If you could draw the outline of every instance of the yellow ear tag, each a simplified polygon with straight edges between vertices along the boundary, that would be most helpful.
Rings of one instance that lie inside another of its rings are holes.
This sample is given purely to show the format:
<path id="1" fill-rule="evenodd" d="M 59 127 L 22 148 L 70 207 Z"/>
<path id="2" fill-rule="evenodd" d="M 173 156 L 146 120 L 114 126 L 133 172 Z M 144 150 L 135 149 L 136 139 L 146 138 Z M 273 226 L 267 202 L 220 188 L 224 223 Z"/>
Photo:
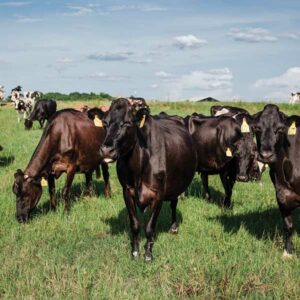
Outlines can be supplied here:
<path id="1" fill-rule="evenodd" d="M 296 135 L 296 130 L 297 130 L 295 122 L 295 120 L 291 125 L 288 130 L 288 135 Z"/>
<path id="2" fill-rule="evenodd" d="M 241 127 L 241 132 L 244 133 L 249 133 L 250 131 L 250 129 L 245 117 L 244 116 L 243 121 Z"/>
<path id="3" fill-rule="evenodd" d="M 103 124 L 101 119 L 98 119 L 100 118 L 96 115 L 94 119 L 94 123 L 96 127 L 103 127 Z"/>
<path id="4" fill-rule="evenodd" d="M 143 117 L 140 123 L 139 128 L 142 128 L 144 126 L 146 118 L 146 115 L 143 115 Z"/>
<path id="5" fill-rule="evenodd" d="M 41 180 L 41 185 L 44 186 L 48 186 L 48 182 L 47 181 L 43 176 Z"/>
<path id="6" fill-rule="evenodd" d="M 227 158 L 228 157 L 232 157 L 232 153 L 230 149 L 231 148 L 227 148 L 226 153 Z"/>

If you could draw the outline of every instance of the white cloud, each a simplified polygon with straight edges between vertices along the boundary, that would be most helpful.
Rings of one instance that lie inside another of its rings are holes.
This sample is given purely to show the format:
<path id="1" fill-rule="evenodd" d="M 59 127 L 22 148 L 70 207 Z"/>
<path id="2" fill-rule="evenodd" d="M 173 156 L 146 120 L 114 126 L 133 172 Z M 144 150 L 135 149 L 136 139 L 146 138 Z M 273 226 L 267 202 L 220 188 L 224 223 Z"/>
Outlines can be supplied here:
<path id="1" fill-rule="evenodd" d="M 4 6 L 19 7 L 28 5 L 32 3 L 33 2 L 25 1 L 11 1 L 7 2 L 4 2 L 0 3 L 0 6 Z"/>
<path id="2" fill-rule="evenodd" d="M 154 89 L 158 88 L 158 84 L 155 83 L 150 86 Z"/>
<path id="3" fill-rule="evenodd" d="M 170 73 L 168 73 L 164 71 L 159 71 L 155 73 L 155 76 L 162 78 L 169 78 L 174 76 Z"/>
<path id="4" fill-rule="evenodd" d="M 293 40 L 299 40 L 300 38 L 300 32 L 295 32 L 297 33 L 285 33 L 281 34 L 282 37 L 287 38 Z"/>
<path id="5" fill-rule="evenodd" d="M 282 74 L 278 76 L 266 79 L 260 79 L 255 82 L 254 87 L 262 90 L 266 93 L 265 98 L 270 98 L 287 99 L 290 95 L 291 92 L 296 92 L 300 91 L 300 67 L 293 67 L 290 68 Z"/>
<path id="6" fill-rule="evenodd" d="M 73 60 L 69 58 L 65 57 L 65 58 L 58 59 L 57 61 L 58 63 L 67 64 L 73 62 Z"/>
<path id="7" fill-rule="evenodd" d="M 269 42 L 275 42 L 279 39 L 277 37 L 271 34 L 268 30 L 261 28 L 232 28 L 228 34 L 228 35 L 234 38 L 234 40 L 244 42 L 250 43 Z"/>
<path id="8" fill-rule="evenodd" d="M 175 37 L 174 40 L 175 40 L 174 45 L 179 48 L 181 49 L 190 48 L 196 48 L 201 47 L 207 44 L 207 41 L 204 39 L 200 39 L 195 36 L 190 34 L 191 35 L 179 36 Z"/>
<path id="9" fill-rule="evenodd" d="M 130 79 L 130 76 L 116 75 L 109 75 L 103 72 L 97 72 L 97 73 L 90 75 L 82 77 L 80 78 L 90 78 L 97 79 L 105 81 L 117 81 L 126 80 Z"/>
<path id="10" fill-rule="evenodd" d="M 190 74 L 185 74 L 170 81 L 166 83 L 165 87 L 170 91 L 168 96 L 172 99 L 184 99 L 188 98 L 192 100 L 200 99 L 206 97 L 210 96 L 223 99 L 228 98 L 232 96 L 232 82 L 233 76 L 231 71 L 227 68 L 220 69 L 213 69 L 206 71 L 199 70 L 191 72 Z"/>
<path id="11" fill-rule="evenodd" d="M 67 7 L 73 12 L 65 13 L 65 15 L 74 16 L 84 16 L 92 13 L 93 11 L 93 9 L 89 7 L 80 6 L 76 6 L 71 5 L 67 6 Z"/>
<path id="12" fill-rule="evenodd" d="M 167 8 L 155 5 L 156 6 L 152 5 L 116 5 L 108 8 L 109 11 L 117 12 L 122 11 L 136 11 L 149 12 L 153 12 L 166 11 L 167 9 Z"/>

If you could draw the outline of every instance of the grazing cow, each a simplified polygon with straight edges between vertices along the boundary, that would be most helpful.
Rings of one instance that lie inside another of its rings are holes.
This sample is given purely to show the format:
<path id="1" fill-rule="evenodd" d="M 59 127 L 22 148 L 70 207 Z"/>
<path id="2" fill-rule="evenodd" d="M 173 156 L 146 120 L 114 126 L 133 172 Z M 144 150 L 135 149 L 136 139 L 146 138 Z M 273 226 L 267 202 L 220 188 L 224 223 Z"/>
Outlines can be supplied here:
<path id="1" fill-rule="evenodd" d="M 176 220 L 176 208 L 179 195 L 185 191 L 192 180 L 196 166 L 196 154 L 191 137 L 183 124 L 169 119 L 152 117 L 144 99 L 127 99 L 121 98 L 113 101 L 109 110 L 103 119 L 103 123 L 107 133 L 99 152 L 106 162 L 117 160 L 117 174 L 123 189 L 124 200 L 129 214 L 132 236 L 132 256 L 136 258 L 139 254 L 139 241 L 140 223 L 137 213 L 137 205 L 143 212 L 146 207 L 150 206 L 150 217 L 145 227 L 145 232 L 147 240 L 145 247 L 145 261 L 153 260 L 152 250 L 157 219 L 164 199 L 170 201 L 172 213 L 172 222 L 170 231 L 175 233 L 179 230 Z"/>
<path id="2" fill-rule="evenodd" d="M 300 103 L 300 93 L 298 92 L 294 93 L 291 93 L 291 97 L 289 103 L 290 104 Z"/>
<path id="3" fill-rule="evenodd" d="M 270 169 L 270 176 L 275 188 L 277 201 L 283 221 L 284 233 L 284 256 L 291 256 L 293 248 L 292 241 L 293 224 L 292 211 L 296 208 L 300 206 L 300 157 L 299 153 L 300 149 L 300 116 L 291 116 L 289 117 L 282 113 L 276 105 L 267 104 L 262 111 L 253 116 L 254 120 L 254 130 L 256 134 L 257 143 L 259 155 L 259 160 L 269 165 Z"/>
<path id="4" fill-rule="evenodd" d="M 33 121 L 39 121 L 41 129 L 42 127 L 43 129 L 44 122 L 50 118 L 56 111 L 57 106 L 56 101 L 47 99 L 43 99 L 45 100 L 40 100 L 36 102 L 33 110 L 27 120 L 26 118 L 24 123 L 26 129 L 30 129 L 33 125 Z"/>
<path id="5" fill-rule="evenodd" d="M 211 108 L 210 110 L 211 116 L 215 116 L 215 117 L 223 115 L 224 116 L 234 117 L 239 114 L 245 114 L 249 115 L 249 112 L 246 110 L 241 108 L 230 106 L 225 106 L 218 105 L 214 106 L 211 106 Z"/>
<path id="6" fill-rule="evenodd" d="M 18 170 L 15 174 L 15 180 L 13 186 L 13 191 L 16 195 L 16 216 L 19 222 L 26 222 L 32 209 L 36 206 L 40 198 L 42 192 L 41 183 L 43 177 L 48 180 L 51 207 L 56 208 L 55 180 L 64 172 L 68 173 L 63 190 L 63 197 L 66 211 L 69 210 L 70 189 L 75 173 L 84 173 L 86 177 L 86 184 L 88 191 L 91 191 L 91 183 L 93 170 L 100 173 L 99 166 L 101 164 L 103 173 L 105 188 L 105 196 L 110 196 L 110 191 L 108 167 L 106 163 L 103 163 L 102 158 L 99 154 L 99 149 L 105 137 L 105 133 L 103 128 L 95 126 L 94 122 L 86 114 L 71 109 L 67 109 L 58 112 L 53 115 L 46 126 L 40 141 L 27 166 L 24 171 Z"/>
<path id="7" fill-rule="evenodd" d="M 256 145 L 253 140 L 253 134 L 250 127 L 247 122 L 248 115 L 240 115 L 238 120 L 228 117 L 221 116 L 219 117 L 211 117 L 195 114 L 188 118 L 188 129 L 193 139 L 197 151 L 198 161 L 197 170 L 201 175 L 203 190 L 203 197 L 209 200 L 211 197 L 208 185 L 208 175 L 219 174 L 226 194 L 222 200 L 222 206 L 231 207 L 231 201 L 232 189 L 236 180 L 238 181 L 245 182 L 251 179 L 257 179 L 259 175 L 259 169 L 258 171 Z"/>

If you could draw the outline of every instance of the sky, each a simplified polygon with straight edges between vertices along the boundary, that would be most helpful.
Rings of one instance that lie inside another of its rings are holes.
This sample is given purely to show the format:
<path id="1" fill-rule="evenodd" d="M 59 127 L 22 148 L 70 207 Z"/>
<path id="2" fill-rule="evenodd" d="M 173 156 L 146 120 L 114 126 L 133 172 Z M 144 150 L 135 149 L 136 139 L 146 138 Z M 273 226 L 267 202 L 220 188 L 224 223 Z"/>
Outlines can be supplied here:
<path id="1" fill-rule="evenodd" d="M 147 99 L 168 100 L 196 100 L 211 96 L 221 100 L 265 101 L 288 101 L 291 92 L 300 92 L 300 0 L 177 0 L 167 1 L 67 0 L 27 0 L 21 1 L 0 0 L 0 85 L 4 85 L 7 95 L 16 85 L 21 85 L 24 90 L 54 91 L 67 93 L 76 91 L 81 92 L 105 92 L 115 96 L 139 96 Z"/>

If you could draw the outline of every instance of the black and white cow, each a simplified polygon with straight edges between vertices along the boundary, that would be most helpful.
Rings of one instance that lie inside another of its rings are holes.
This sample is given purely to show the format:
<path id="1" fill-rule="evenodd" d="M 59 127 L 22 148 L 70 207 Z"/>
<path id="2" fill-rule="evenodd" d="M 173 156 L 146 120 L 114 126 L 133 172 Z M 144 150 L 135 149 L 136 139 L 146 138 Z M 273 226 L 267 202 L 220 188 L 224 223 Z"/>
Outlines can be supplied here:
<path id="1" fill-rule="evenodd" d="M 11 101 L 14 102 L 15 110 L 17 111 L 18 121 L 19 123 L 20 121 L 20 114 L 23 114 L 23 119 L 27 119 L 31 112 L 34 106 L 36 99 L 40 97 L 41 93 L 37 91 L 31 92 L 27 92 L 23 93 L 22 91 L 22 87 L 21 86 L 17 86 L 17 87 L 11 90 Z"/>
<path id="2" fill-rule="evenodd" d="M 4 86 L 0 85 L 0 101 L 3 101 L 5 99 L 5 95 Z"/>
<path id="3" fill-rule="evenodd" d="M 300 103 L 300 92 L 297 92 L 293 93 L 292 91 L 291 96 L 289 103 L 290 104 Z"/>

